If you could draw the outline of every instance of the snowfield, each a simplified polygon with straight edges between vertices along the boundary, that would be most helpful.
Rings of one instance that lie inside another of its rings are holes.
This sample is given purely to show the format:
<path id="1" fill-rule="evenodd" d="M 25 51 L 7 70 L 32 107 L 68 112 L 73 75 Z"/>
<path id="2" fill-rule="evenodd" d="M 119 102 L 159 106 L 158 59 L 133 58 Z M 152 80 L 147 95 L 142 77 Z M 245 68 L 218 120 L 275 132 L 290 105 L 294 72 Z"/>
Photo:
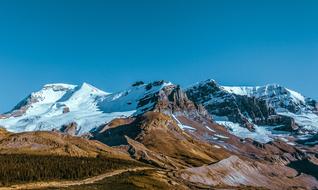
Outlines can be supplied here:
<path id="1" fill-rule="evenodd" d="M 239 125 L 241 124 L 231 122 L 229 121 L 216 121 L 217 123 L 226 127 L 230 133 L 234 135 L 243 139 L 248 138 L 252 139 L 261 143 L 265 143 L 269 142 L 273 140 L 273 138 L 271 138 L 272 134 L 271 132 L 264 127 L 256 126 L 255 127 L 255 131 L 253 132 L 249 131 L 248 129 L 241 126 Z"/>

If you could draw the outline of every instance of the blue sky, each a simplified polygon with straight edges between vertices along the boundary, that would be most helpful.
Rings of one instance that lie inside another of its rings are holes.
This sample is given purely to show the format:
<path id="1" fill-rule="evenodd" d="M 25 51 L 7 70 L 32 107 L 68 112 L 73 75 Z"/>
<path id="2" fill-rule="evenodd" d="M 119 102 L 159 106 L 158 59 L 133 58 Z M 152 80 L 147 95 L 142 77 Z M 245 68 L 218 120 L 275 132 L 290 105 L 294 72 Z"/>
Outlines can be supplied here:
<path id="1" fill-rule="evenodd" d="M 318 99 L 317 77 L 318 65 L 318 1 L 302 0 L 239 0 L 185 0 L 181 1 L 173 0 L 121 0 L 105 1 L 89 0 L 85 1 L 75 0 L 28 0 L 1 0 L 0 5 L 0 112 L 9 110 L 29 93 L 39 89 L 43 84 L 57 82 L 79 84 L 85 81 L 110 92 L 126 88 L 134 81 L 139 80 L 149 81 L 163 79 L 186 86 L 205 79 L 212 78 L 225 85 L 260 85 L 268 83 L 278 83 L 299 91 L 308 96 Z"/>

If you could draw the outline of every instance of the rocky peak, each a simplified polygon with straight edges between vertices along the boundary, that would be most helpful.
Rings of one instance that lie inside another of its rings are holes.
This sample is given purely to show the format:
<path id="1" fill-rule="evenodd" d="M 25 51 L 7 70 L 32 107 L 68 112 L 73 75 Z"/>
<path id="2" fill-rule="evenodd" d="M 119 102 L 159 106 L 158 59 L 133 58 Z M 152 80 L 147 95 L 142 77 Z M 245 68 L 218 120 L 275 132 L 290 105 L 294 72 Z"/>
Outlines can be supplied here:
<path id="1" fill-rule="evenodd" d="M 219 116 L 223 117 L 232 122 L 238 123 L 252 131 L 254 130 L 254 124 L 261 125 L 284 125 L 281 129 L 290 130 L 294 130 L 298 128 L 293 119 L 285 116 L 278 115 L 276 111 L 268 99 L 262 97 L 266 96 L 267 97 L 275 96 L 275 94 L 288 94 L 287 90 L 278 85 L 269 85 L 263 88 L 257 87 L 226 87 L 220 86 L 213 80 L 207 80 L 207 81 L 199 83 L 187 89 L 186 92 L 190 100 L 202 105 L 206 108 L 210 115 L 219 117 Z"/>
<path id="2" fill-rule="evenodd" d="M 268 84 L 270 85 L 260 86 L 251 87 L 247 86 L 238 86 L 234 87 L 230 86 L 222 86 L 222 89 L 227 92 L 232 94 L 248 96 L 249 97 L 255 97 L 266 101 L 268 105 L 272 106 L 275 110 L 280 111 L 287 111 L 293 113 L 295 113 L 303 111 L 309 109 L 307 108 L 311 109 L 309 104 L 307 104 L 306 97 L 297 92 L 276 84 Z"/>
<path id="3" fill-rule="evenodd" d="M 188 98 L 186 93 L 183 91 L 179 85 L 175 85 L 169 82 L 166 82 L 162 80 L 161 81 L 157 81 L 147 84 L 141 84 L 137 86 L 133 87 L 133 89 L 127 91 L 124 95 L 125 97 L 132 96 L 137 99 L 128 102 L 131 106 L 135 100 L 137 103 L 137 111 L 135 115 L 142 114 L 148 111 L 153 111 L 162 112 L 170 115 L 175 113 L 182 114 L 193 117 L 209 117 L 205 108 L 194 103 Z"/>
<path id="4" fill-rule="evenodd" d="M 186 92 L 190 99 L 195 102 L 198 103 L 203 104 L 208 101 L 211 100 L 212 97 L 210 96 L 215 95 L 221 91 L 220 87 L 216 82 L 215 80 L 210 79 L 203 82 L 199 83 L 198 83 L 189 88 L 186 89 Z"/>
<path id="5" fill-rule="evenodd" d="M 44 85 L 42 89 L 45 90 L 53 89 L 51 90 L 55 91 L 66 91 L 74 88 L 76 86 L 74 85 L 67 84 L 61 83 L 56 83 L 52 84 L 48 84 Z"/>
<path id="6" fill-rule="evenodd" d="M 178 85 L 169 84 L 164 86 L 158 91 L 156 93 L 148 94 L 142 98 L 139 102 L 139 106 L 141 107 L 152 102 L 153 106 L 149 109 L 144 111 L 156 111 L 164 113 L 171 115 L 172 114 L 181 114 L 185 115 L 189 117 L 205 117 L 210 118 L 207 112 L 204 107 L 196 104 L 189 99 L 186 93 L 182 90 L 180 86 Z M 163 85 L 158 82 L 157 82 L 146 85 L 146 88 L 150 89 L 150 86 Z"/>

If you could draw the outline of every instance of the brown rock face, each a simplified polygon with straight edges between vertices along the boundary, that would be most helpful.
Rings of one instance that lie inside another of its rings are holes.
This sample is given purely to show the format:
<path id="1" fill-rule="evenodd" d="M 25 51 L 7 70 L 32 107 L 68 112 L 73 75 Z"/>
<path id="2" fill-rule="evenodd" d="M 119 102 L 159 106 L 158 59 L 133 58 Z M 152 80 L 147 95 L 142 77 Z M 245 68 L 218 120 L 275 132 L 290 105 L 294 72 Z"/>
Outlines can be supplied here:
<path id="1" fill-rule="evenodd" d="M 215 188 L 220 187 L 232 189 L 249 187 L 273 189 L 277 189 L 281 188 L 286 189 L 296 186 L 306 189 L 310 189 L 317 186 L 318 182 L 314 178 L 307 175 L 298 175 L 297 171 L 287 167 L 285 165 L 292 161 L 305 158 L 306 154 L 293 146 L 289 145 L 282 141 L 273 142 L 264 144 L 248 139 L 242 140 L 229 133 L 221 126 L 215 124 L 210 121 L 191 120 L 186 114 L 176 117 L 182 124 L 190 126 L 195 130 L 182 130 L 177 124 L 176 119 L 157 111 L 158 112 L 148 112 L 135 118 L 122 119 L 113 121 L 101 128 L 93 134 L 93 138 L 112 146 L 124 146 L 131 157 L 137 160 L 154 166 L 163 169 L 167 169 L 173 173 L 168 178 L 187 184 L 191 184 L 192 188 L 196 187 Z"/>
<path id="2" fill-rule="evenodd" d="M 185 169 L 178 172 L 178 175 L 185 180 L 195 183 L 204 184 L 210 186 L 223 186 L 238 187 L 242 185 L 247 186 L 262 187 L 275 190 L 288 189 L 316 189 L 318 186 L 318 182 L 312 177 L 304 175 L 298 175 L 297 171 L 282 165 L 278 165 L 264 164 L 259 162 L 247 161 L 243 160 L 236 156 L 232 156 L 219 162 L 208 166 L 201 166 L 201 167 Z"/>
<path id="3" fill-rule="evenodd" d="M 10 135 L 11 133 L 7 131 L 4 127 L 0 126 L 0 140 Z"/>
<path id="4" fill-rule="evenodd" d="M 177 85 L 167 85 L 155 93 L 151 93 L 147 94 L 139 101 L 138 106 L 139 108 L 146 107 L 141 111 L 144 113 L 148 111 L 158 112 L 163 113 L 169 115 L 182 116 L 188 118 L 192 120 L 197 120 L 203 122 L 207 120 L 212 120 L 208 112 L 202 105 L 196 104 L 188 98 L 186 93 Z M 164 83 L 164 81 L 158 81 L 148 84 L 145 88 L 149 90 L 155 87 Z M 152 105 L 150 107 L 144 105 Z"/>
<path id="5" fill-rule="evenodd" d="M 176 167 L 197 166 L 215 162 L 227 155 L 226 151 L 222 149 L 218 149 L 207 143 L 202 141 L 199 141 L 182 131 L 173 119 L 167 115 L 157 112 L 148 112 L 143 115 L 137 117 L 131 124 L 121 125 L 107 129 L 102 132 L 95 132 L 93 135 L 93 139 L 98 140 L 110 146 L 130 145 L 131 153 L 136 157 L 140 157 L 145 160 L 149 160 L 149 156 L 157 158 L 152 160 L 162 166 L 161 161 L 165 160 L 167 166 L 172 167 Z M 144 146 L 137 146 L 131 143 L 132 141 L 128 142 L 127 137 L 132 140 L 142 144 Z M 136 153 L 144 152 L 141 155 Z"/>
<path id="6" fill-rule="evenodd" d="M 176 86 L 172 85 L 174 86 L 168 86 L 162 89 L 162 90 L 159 95 L 157 103 L 154 109 L 156 111 L 157 111 L 169 114 L 177 113 L 186 115 L 192 118 L 200 117 L 211 118 L 208 113 L 203 106 L 195 104 L 190 100 L 188 98 L 186 94 L 186 93 L 181 90 L 180 86 Z"/>
<path id="7" fill-rule="evenodd" d="M 149 164 L 153 165 L 160 168 L 170 169 L 174 169 L 183 168 L 185 167 L 181 164 L 180 164 L 178 160 L 171 157 L 169 157 L 161 153 L 158 153 L 149 149 L 141 143 L 137 142 L 138 141 L 133 140 L 126 136 L 127 141 L 128 145 L 128 152 L 131 156 L 133 158 L 136 160 Z"/>

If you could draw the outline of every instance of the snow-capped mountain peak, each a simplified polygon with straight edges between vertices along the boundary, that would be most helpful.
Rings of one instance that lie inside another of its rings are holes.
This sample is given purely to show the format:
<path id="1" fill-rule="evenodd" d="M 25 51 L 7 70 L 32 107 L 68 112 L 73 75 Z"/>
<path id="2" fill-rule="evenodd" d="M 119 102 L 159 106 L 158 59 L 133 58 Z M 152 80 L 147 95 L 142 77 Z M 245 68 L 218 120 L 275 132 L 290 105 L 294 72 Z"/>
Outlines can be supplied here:
<path id="1" fill-rule="evenodd" d="M 100 100 L 98 105 L 101 110 L 106 113 L 128 111 L 139 113 L 144 112 L 141 110 L 145 110 L 151 108 L 153 104 L 153 102 L 149 102 L 144 105 L 140 102 L 147 97 L 157 93 L 162 89 L 167 86 L 169 86 L 174 85 L 170 82 L 162 81 L 157 81 L 150 83 L 146 84 L 142 84 L 135 86 L 133 86 L 123 91 L 122 91 L 108 95 L 110 96 L 105 96 Z"/>
<path id="2" fill-rule="evenodd" d="M 29 109 L 31 107 L 37 104 L 37 105 L 44 104 L 48 104 L 53 103 L 57 101 L 61 98 L 68 92 L 72 90 L 77 86 L 74 85 L 58 83 L 54 83 L 56 84 L 47 84 L 43 86 L 40 90 L 32 93 L 16 105 L 9 113 L 12 112 L 20 112 L 19 114 L 23 113 Z"/>
<path id="3" fill-rule="evenodd" d="M 22 101 L 10 112 L 4 115 L 4 119 L 0 120 L 1 125 L 7 127 L 8 130 L 16 132 L 22 131 L 45 130 L 50 130 L 61 127 L 63 125 L 76 121 L 79 125 L 78 132 L 86 132 L 95 127 L 101 124 L 107 120 L 97 106 L 98 99 L 100 99 L 105 96 L 109 95 L 109 93 L 103 91 L 87 83 L 84 83 L 80 85 L 75 85 L 59 83 L 52 84 L 47 84 L 43 86 L 43 88 L 36 92 L 31 93 L 29 96 Z"/>
<path id="4" fill-rule="evenodd" d="M 222 86 L 221 88 L 227 92 L 230 93 L 243 96 L 253 97 L 260 98 L 267 101 L 270 105 L 277 109 L 285 109 L 292 112 L 296 112 L 300 111 L 305 107 L 306 99 L 304 96 L 297 92 L 281 86 L 276 84 L 268 84 L 270 85 L 252 87 L 240 86 L 241 87 Z"/>
<path id="5" fill-rule="evenodd" d="M 155 82 L 133 86 L 123 91 L 115 93 L 107 93 L 87 83 L 79 85 L 75 85 L 59 83 L 45 85 L 41 90 L 34 92 L 19 104 L 10 112 L 2 116 L 0 120 L 0 125 L 6 127 L 9 131 L 18 132 L 24 131 L 45 130 L 59 129 L 63 125 L 68 124 L 72 122 L 76 122 L 78 126 L 77 133 L 82 134 L 91 130 L 115 118 L 126 117 L 137 113 L 141 113 L 152 108 L 155 102 L 151 98 L 160 92 L 161 89 L 173 83 L 162 81 L 155 81 Z M 150 99 L 146 101 L 147 97 Z"/>
<path id="6" fill-rule="evenodd" d="M 85 91 L 87 93 L 99 95 L 107 95 L 111 93 L 105 92 L 97 88 L 92 85 L 89 84 L 85 82 L 80 86 L 81 91 Z"/>
<path id="7" fill-rule="evenodd" d="M 223 89 L 228 92 L 231 93 L 239 95 L 253 96 L 258 97 L 266 97 L 264 96 L 270 97 L 279 95 L 283 95 L 291 98 L 295 101 L 297 101 L 301 103 L 305 103 L 305 97 L 299 93 L 297 92 L 281 86 L 277 84 L 267 84 L 269 85 L 261 86 L 257 86 L 253 87 L 249 86 L 222 86 Z"/>
<path id="8" fill-rule="evenodd" d="M 37 105 L 46 104 L 52 104 L 58 102 L 64 102 L 68 100 L 73 100 L 82 101 L 82 99 L 86 99 L 92 96 L 102 96 L 110 94 L 108 93 L 107 93 L 87 83 L 83 83 L 82 85 L 76 85 L 60 83 L 54 83 L 52 84 L 47 84 L 43 86 L 43 88 L 38 91 L 32 93 L 15 107 L 14 110 L 25 109 L 26 109 L 27 112 L 29 108 L 34 107 Z"/>
<path id="9" fill-rule="evenodd" d="M 44 87 L 40 90 L 31 94 L 31 98 L 35 98 L 33 99 L 38 102 L 35 103 L 51 103 L 56 101 L 60 99 L 66 92 L 75 88 L 76 87 L 75 85 L 61 84 L 47 84 L 49 85 L 44 85 Z"/>

